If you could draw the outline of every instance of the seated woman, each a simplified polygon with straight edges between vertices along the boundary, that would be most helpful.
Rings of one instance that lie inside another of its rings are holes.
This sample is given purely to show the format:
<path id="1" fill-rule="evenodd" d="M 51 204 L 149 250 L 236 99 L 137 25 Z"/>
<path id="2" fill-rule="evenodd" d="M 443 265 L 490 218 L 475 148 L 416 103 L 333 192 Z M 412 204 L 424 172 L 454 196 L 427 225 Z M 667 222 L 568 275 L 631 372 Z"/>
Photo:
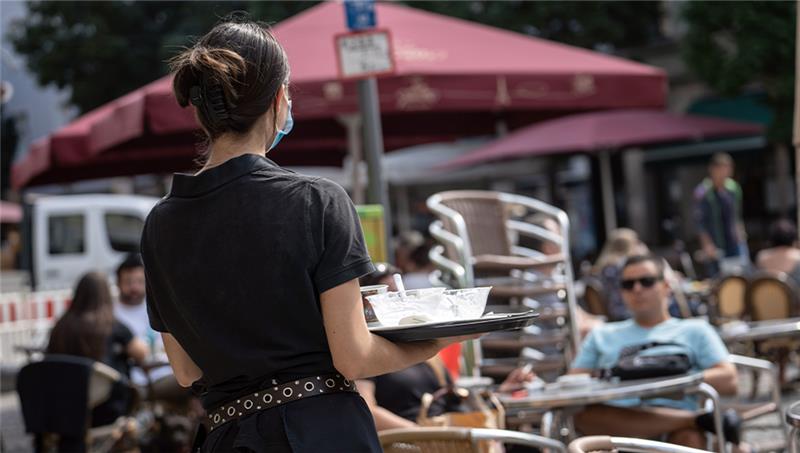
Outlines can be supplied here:
<path id="1" fill-rule="evenodd" d="M 782 219 L 775 222 L 770 229 L 770 237 L 771 247 L 760 251 L 756 261 L 757 267 L 761 270 L 772 272 L 783 272 L 793 279 L 793 284 L 800 285 L 800 249 L 797 245 L 797 228 L 788 220 Z"/>
<path id="2" fill-rule="evenodd" d="M 137 363 L 143 362 L 148 353 L 148 347 L 144 342 L 134 337 L 130 330 L 114 318 L 112 300 L 108 280 L 101 272 L 90 272 L 80 279 L 74 292 L 72 302 L 66 312 L 57 322 L 51 332 L 47 352 L 53 354 L 64 354 L 85 357 L 107 364 L 118 371 L 124 376 L 129 377 L 131 360 Z M 114 388 L 110 400 L 94 409 L 92 420 L 93 427 L 112 422 L 126 411 L 130 401 L 127 388 Z"/>
<path id="3" fill-rule="evenodd" d="M 418 426 L 416 421 L 420 411 L 422 398 L 425 393 L 433 394 L 443 388 L 453 384 L 452 377 L 438 356 L 427 361 L 397 372 L 362 380 L 356 382 L 359 392 L 366 402 L 373 416 L 378 431 L 396 428 L 406 428 Z M 499 390 L 505 392 L 515 390 L 534 378 L 534 373 L 517 368 L 506 378 Z M 436 416 L 448 412 L 456 412 L 460 410 L 459 401 L 448 398 L 440 398 L 432 403 L 429 416 Z"/>

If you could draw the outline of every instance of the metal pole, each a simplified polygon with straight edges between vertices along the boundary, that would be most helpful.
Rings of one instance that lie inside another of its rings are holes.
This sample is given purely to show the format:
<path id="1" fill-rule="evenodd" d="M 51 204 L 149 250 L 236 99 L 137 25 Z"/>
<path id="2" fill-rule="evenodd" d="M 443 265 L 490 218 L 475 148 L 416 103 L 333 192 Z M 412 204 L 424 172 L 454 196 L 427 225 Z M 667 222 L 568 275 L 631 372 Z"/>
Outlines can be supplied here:
<path id="1" fill-rule="evenodd" d="M 359 103 L 363 121 L 364 135 L 364 154 L 368 168 L 368 180 L 367 201 L 371 203 L 383 205 L 386 243 L 387 247 L 387 257 L 389 261 L 393 261 L 391 209 L 389 202 L 387 185 L 382 174 L 382 161 L 384 152 L 377 83 L 374 76 L 358 82 Z"/>
<path id="2" fill-rule="evenodd" d="M 361 118 L 360 114 L 349 114 L 347 115 L 340 115 L 337 119 L 347 130 L 348 155 L 352 164 L 351 173 L 351 192 L 353 203 L 357 205 L 363 204 L 365 199 L 363 187 L 360 176 L 360 163 L 362 159 L 361 128 Z"/>
<path id="3" fill-rule="evenodd" d="M 795 206 L 797 218 L 798 234 L 798 240 L 800 240 L 800 75 L 800 1 L 795 1 L 797 19 L 796 24 L 796 40 L 795 44 L 796 48 L 795 77 L 795 97 L 794 114 L 793 143 L 795 151 L 795 187 L 796 191 Z"/>
<path id="4" fill-rule="evenodd" d="M 605 234 L 608 236 L 612 230 L 616 229 L 617 223 L 615 208 L 613 186 L 613 179 L 610 161 L 610 152 L 606 150 L 599 152 L 600 175 L 604 217 Z"/>

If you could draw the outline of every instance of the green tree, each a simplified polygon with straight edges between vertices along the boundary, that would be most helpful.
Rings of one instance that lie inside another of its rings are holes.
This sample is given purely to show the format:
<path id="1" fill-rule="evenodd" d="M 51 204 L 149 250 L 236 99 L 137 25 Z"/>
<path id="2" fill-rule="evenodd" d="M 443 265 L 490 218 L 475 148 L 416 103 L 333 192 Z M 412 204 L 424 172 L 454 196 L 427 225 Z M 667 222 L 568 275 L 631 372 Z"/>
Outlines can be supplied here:
<path id="1" fill-rule="evenodd" d="M 52 84 L 70 90 L 69 102 L 85 112 L 154 80 L 167 73 L 166 61 L 182 46 L 189 44 L 187 36 L 200 36 L 221 18 L 234 11 L 249 11 L 254 19 L 276 22 L 311 6 L 315 2 L 250 2 L 242 1 L 220 2 L 64 2 L 44 1 L 28 3 L 29 14 L 22 20 L 12 25 L 8 36 L 16 51 L 26 57 L 27 64 L 42 85 Z"/>
<path id="2" fill-rule="evenodd" d="M 410 6 L 543 38 L 581 47 L 611 52 L 617 49 L 646 45 L 661 38 L 660 28 L 661 10 L 659 2 L 614 1 L 593 2 L 557 1 L 444 1 L 431 0 L 427 1 L 406 1 Z"/>
<path id="3" fill-rule="evenodd" d="M 5 200 L 10 184 L 10 171 L 18 146 L 20 136 L 19 131 L 19 123 L 24 119 L 20 116 L 16 115 L 8 115 L 4 103 L 0 103 L 0 195 Z"/>
<path id="4" fill-rule="evenodd" d="M 769 130 L 770 139 L 776 142 L 788 142 L 791 138 L 794 96 L 796 2 L 743 2 L 687 2 L 682 13 L 688 24 L 688 31 L 682 42 L 684 59 L 691 70 L 713 89 L 724 95 L 737 95 L 746 90 L 763 89 L 767 96 L 767 101 L 775 116 Z"/>

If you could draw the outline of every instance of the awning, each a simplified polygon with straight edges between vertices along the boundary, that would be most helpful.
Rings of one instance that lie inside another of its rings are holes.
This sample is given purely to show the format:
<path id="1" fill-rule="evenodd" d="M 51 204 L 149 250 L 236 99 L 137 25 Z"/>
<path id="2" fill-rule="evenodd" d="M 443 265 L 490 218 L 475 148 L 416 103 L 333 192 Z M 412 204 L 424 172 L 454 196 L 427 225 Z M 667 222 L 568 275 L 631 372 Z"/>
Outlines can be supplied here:
<path id="1" fill-rule="evenodd" d="M 0 223 L 20 223 L 23 217 L 22 212 L 20 205 L 12 202 L 4 201 L 0 201 Z"/>
<path id="2" fill-rule="evenodd" d="M 664 111 L 646 110 L 615 110 L 572 115 L 539 123 L 518 130 L 466 155 L 453 160 L 441 167 L 449 169 L 499 160 L 568 153 L 607 151 L 630 147 L 675 142 L 694 142 L 715 138 L 759 135 L 763 133 L 763 125 L 692 115 L 680 115 Z"/>
<path id="3" fill-rule="evenodd" d="M 397 73 L 379 80 L 385 149 L 390 150 L 426 143 L 448 141 L 467 136 L 492 134 L 499 119 L 512 129 L 537 121 L 579 111 L 639 107 L 663 107 L 666 94 L 666 77 L 662 70 L 627 60 L 395 4 L 377 3 L 378 26 L 389 29 L 394 41 Z M 169 172 L 189 168 L 196 154 L 197 130 L 191 109 L 180 109 L 172 95 L 169 75 L 90 112 L 50 136 L 35 143 L 13 169 L 12 185 L 17 188 L 28 185 L 128 174 Z M 271 157 L 283 165 L 339 165 L 347 149 L 347 136 L 338 119 L 358 111 L 356 83 L 338 81 L 333 36 L 346 31 L 342 4 L 335 2 L 324 2 L 276 25 L 274 31 L 288 53 L 292 70 L 295 128 Z"/>

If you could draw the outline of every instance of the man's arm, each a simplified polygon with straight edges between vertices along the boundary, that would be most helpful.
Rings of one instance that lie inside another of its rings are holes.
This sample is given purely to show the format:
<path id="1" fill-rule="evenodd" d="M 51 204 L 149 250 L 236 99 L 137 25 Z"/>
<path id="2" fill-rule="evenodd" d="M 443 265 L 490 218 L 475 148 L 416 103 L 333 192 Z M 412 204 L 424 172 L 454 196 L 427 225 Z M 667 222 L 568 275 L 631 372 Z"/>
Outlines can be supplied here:
<path id="1" fill-rule="evenodd" d="M 717 364 L 703 371 L 704 381 L 710 385 L 721 395 L 736 395 L 738 388 L 738 375 L 734 364 L 726 361 Z"/>
<path id="2" fill-rule="evenodd" d="M 135 363 L 140 365 L 144 363 L 146 359 L 150 352 L 148 345 L 141 339 L 137 337 L 135 337 L 127 344 L 126 349 L 127 354 Z"/>
<path id="3" fill-rule="evenodd" d="M 698 230 L 698 237 L 702 249 L 709 259 L 716 259 L 718 254 L 716 246 L 709 232 L 710 224 L 710 208 L 704 199 L 704 193 L 696 191 L 694 195 L 695 199 L 694 215 L 696 226 Z"/>

